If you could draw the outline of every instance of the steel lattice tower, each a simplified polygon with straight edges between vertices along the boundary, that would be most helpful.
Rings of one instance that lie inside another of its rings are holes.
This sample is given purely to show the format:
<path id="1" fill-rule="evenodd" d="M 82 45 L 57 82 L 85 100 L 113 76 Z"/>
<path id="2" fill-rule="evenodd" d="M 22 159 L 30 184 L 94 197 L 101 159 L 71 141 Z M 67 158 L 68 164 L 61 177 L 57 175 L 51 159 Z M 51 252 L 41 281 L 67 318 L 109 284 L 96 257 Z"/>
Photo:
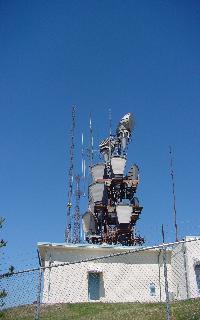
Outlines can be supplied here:
<path id="1" fill-rule="evenodd" d="M 74 217 L 74 235 L 73 242 L 75 243 L 79 243 L 80 241 L 80 198 L 81 194 L 80 187 L 80 177 L 78 174 L 75 178 L 76 182 L 76 194 L 75 192 L 76 198 L 76 203 Z"/>
<path id="2" fill-rule="evenodd" d="M 75 106 L 73 106 L 72 109 L 72 126 L 70 132 L 71 137 L 70 154 L 70 162 L 68 174 L 68 194 L 67 213 L 66 225 L 65 234 L 65 241 L 68 243 L 72 242 L 71 227 L 73 222 L 72 219 L 72 215 L 71 210 L 72 206 L 73 186 L 74 165 L 74 147 L 75 147 L 74 143 L 75 123 Z"/>

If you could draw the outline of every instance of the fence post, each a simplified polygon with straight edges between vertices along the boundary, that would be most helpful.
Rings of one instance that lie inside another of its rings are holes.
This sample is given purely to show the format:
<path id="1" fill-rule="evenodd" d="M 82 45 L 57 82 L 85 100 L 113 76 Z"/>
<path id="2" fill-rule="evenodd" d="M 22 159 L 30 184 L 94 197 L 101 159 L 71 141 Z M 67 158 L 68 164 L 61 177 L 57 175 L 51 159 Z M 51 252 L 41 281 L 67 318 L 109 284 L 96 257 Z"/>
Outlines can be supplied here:
<path id="1" fill-rule="evenodd" d="M 39 270 L 38 281 L 37 297 L 36 311 L 35 314 L 35 320 L 39 320 L 40 318 L 40 309 L 41 299 L 41 295 L 42 279 L 42 270 L 41 266 Z"/>
<path id="2" fill-rule="evenodd" d="M 43 272 L 41 259 L 39 250 L 37 249 L 38 260 L 39 266 L 38 285 L 37 296 L 37 303 L 35 316 L 35 320 L 39 320 L 40 318 L 40 311 L 41 297 L 42 281 L 42 272 Z"/>
<path id="3" fill-rule="evenodd" d="M 186 243 L 183 243 L 183 251 L 184 265 L 185 277 L 186 287 L 186 291 L 187 299 L 189 299 L 189 289 L 188 282 L 187 267 L 186 252 Z"/>
<path id="4" fill-rule="evenodd" d="M 170 307 L 169 290 L 168 282 L 167 269 L 167 259 L 166 248 L 167 247 L 163 246 L 163 260 L 164 270 L 165 286 L 166 302 L 166 320 L 170 320 L 170 316 L 171 312 Z"/>
<path id="5" fill-rule="evenodd" d="M 169 295 L 168 277 L 167 272 L 167 253 L 166 246 L 164 244 L 165 239 L 164 234 L 164 228 L 162 224 L 162 229 L 163 245 L 163 260 L 164 272 L 165 286 L 166 302 L 166 320 L 170 320 L 171 318 L 170 302 Z"/>

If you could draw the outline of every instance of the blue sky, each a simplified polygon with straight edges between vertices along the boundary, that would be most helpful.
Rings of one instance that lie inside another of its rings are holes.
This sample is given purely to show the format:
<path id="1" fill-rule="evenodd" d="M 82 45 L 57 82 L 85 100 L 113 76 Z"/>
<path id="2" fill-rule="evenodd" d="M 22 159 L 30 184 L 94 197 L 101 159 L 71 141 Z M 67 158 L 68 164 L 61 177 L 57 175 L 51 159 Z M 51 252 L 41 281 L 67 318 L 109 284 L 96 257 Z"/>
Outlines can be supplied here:
<path id="1" fill-rule="evenodd" d="M 82 129 L 88 137 L 89 114 L 92 113 L 96 141 L 108 135 L 108 108 L 112 109 L 113 129 L 124 113 L 133 112 L 136 123 L 132 142 L 129 148 L 129 165 L 136 162 L 140 167 L 141 183 L 138 190 L 138 196 L 144 209 L 137 229 L 145 236 L 147 243 L 155 244 L 161 241 L 161 223 L 165 224 L 167 241 L 174 240 L 172 200 L 168 146 L 172 145 L 174 152 L 174 163 L 177 204 L 177 214 L 181 237 L 192 234 L 200 234 L 199 204 L 200 156 L 199 142 L 200 136 L 200 66 L 199 62 L 200 52 L 200 1 L 150 1 L 146 0 L 140 1 L 88 1 L 10 1 L 0 0 L 0 134 L 0 214 L 6 218 L 6 224 L 2 234 L 8 242 L 7 255 L 14 259 L 25 257 L 35 251 L 37 241 L 63 242 L 66 217 L 67 189 L 67 178 L 69 154 L 69 133 L 72 103 L 77 105 L 76 155 L 76 164 L 77 172 L 81 167 L 79 149 Z M 82 213 L 86 209 L 82 200 Z"/>

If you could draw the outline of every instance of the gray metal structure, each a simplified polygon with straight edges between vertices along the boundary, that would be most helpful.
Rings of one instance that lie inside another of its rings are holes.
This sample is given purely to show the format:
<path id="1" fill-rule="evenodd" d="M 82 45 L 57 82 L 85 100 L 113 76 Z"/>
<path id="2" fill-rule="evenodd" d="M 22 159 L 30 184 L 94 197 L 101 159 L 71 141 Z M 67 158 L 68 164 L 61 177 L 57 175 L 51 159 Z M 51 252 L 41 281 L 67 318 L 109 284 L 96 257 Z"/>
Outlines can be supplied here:
<path id="1" fill-rule="evenodd" d="M 88 210 L 83 216 L 83 228 L 86 235 L 86 240 L 90 243 L 102 244 L 103 243 L 128 245 L 130 246 L 144 243 L 144 239 L 138 235 L 136 235 L 135 228 L 136 223 L 141 213 L 142 209 L 137 198 L 134 196 L 139 182 L 139 169 L 137 165 L 133 165 L 126 175 L 125 171 L 127 156 L 127 146 L 130 141 L 134 124 L 133 114 L 127 113 L 120 121 L 117 127 L 115 135 L 112 135 L 110 129 L 110 136 L 102 141 L 99 146 L 100 153 L 105 161 L 95 164 L 91 161 L 90 171 L 92 178 L 92 182 L 89 186 L 88 195 Z"/>

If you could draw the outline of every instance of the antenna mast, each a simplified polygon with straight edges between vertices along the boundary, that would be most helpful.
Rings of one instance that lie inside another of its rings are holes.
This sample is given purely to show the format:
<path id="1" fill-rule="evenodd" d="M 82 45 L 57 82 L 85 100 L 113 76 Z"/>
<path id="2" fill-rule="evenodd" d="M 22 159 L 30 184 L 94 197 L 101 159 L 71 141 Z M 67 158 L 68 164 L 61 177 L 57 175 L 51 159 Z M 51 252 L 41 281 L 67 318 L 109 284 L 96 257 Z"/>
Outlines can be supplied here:
<path id="1" fill-rule="evenodd" d="M 75 145 L 74 144 L 75 124 L 75 106 L 73 106 L 72 109 L 72 126 L 70 132 L 71 137 L 70 154 L 70 164 L 68 174 L 68 194 L 67 213 L 66 225 L 65 236 L 65 240 L 67 243 L 71 243 L 72 241 L 71 235 L 72 217 L 71 209 L 72 207 L 73 185 L 74 164 L 74 149 Z"/>
<path id="2" fill-rule="evenodd" d="M 78 175 L 75 177 L 76 181 L 76 203 L 74 217 L 74 237 L 73 242 L 75 243 L 79 243 L 80 241 L 80 198 L 81 194 L 80 189 L 80 176 Z"/>
<path id="3" fill-rule="evenodd" d="M 175 187 L 174 175 L 173 164 L 172 149 L 170 145 L 169 149 L 170 157 L 170 173 L 172 181 L 172 185 L 173 199 L 173 203 L 174 219 L 175 235 L 175 240 L 177 243 L 178 239 L 178 230 L 177 219 L 176 204 Z"/>

